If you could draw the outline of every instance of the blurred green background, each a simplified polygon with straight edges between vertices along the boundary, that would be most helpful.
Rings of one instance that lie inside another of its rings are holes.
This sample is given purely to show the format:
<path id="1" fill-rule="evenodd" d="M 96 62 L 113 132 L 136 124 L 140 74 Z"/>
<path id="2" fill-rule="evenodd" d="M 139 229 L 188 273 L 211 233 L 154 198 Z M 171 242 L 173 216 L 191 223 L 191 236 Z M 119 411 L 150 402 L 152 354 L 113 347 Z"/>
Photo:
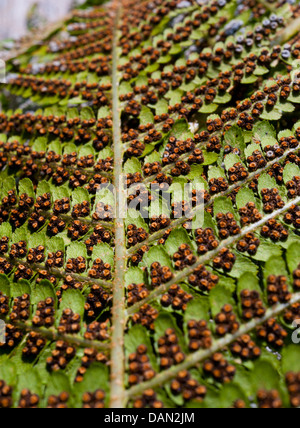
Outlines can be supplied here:
<path id="1" fill-rule="evenodd" d="M 9 39 L 17 39 L 25 35 L 28 31 L 40 26 L 44 25 L 48 22 L 59 20 L 61 18 L 74 6 L 84 2 L 84 0 L 0 0 L 0 40 Z"/>

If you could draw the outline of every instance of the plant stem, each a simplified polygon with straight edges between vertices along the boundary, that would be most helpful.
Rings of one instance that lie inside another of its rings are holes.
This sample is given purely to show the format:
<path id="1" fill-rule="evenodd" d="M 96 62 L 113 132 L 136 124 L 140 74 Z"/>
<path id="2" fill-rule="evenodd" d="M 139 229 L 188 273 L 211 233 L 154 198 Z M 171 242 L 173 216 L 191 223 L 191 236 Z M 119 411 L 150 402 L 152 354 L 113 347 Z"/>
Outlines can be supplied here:
<path id="1" fill-rule="evenodd" d="M 281 45 L 287 42 L 293 38 L 294 36 L 299 34 L 300 24 L 300 17 L 299 17 L 295 19 L 273 40 L 272 45 L 273 46 L 280 44 Z"/>
<path id="2" fill-rule="evenodd" d="M 285 205 L 283 208 L 276 211 L 269 215 L 264 217 L 262 220 L 243 229 L 240 234 L 223 241 L 216 249 L 198 258 L 195 264 L 184 270 L 177 275 L 170 281 L 167 283 L 162 285 L 152 292 L 149 296 L 128 309 L 127 310 L 127 315 L 129 316 L 135 314 L 145 304 L 150 302 L 155 299 L 159 297 L 164 293 L 174 284 L 178 284 L 184 280 L 188 276 L 194 272 L 199 266 L 213 260 L 214 257 L 218 255 L 221 250 L 228 247 L 233 245 L 250 232 L 254 232 L 257 228 L 261 227 L 266 224 L 269 220 L 273 219 L 284 213 L 293 206 L 300 203 L 300 196 Z"/>
<path id="3" fill-rule="evenodd" d="M 188 356 L 182 364 L 175 366 L 159 374 L 150 381 L 142 383 L 129 389 L 126 395 L 128 400 L 129 398 L 137 396 L 143 393 L 143 391 L 161 386 L 175 377 L 180 371 L 189 369 L 193 367 L 198 363 L 210 358 L 213 354 L 221 350 L 229 345 L 243 335 L 250 333 L 251 331 L 271 318 L 277 316 L 293 304 L 300 302 L 300 293 L 296 293 L 288 304 L 280 304 L 268 310 L 263 318 L 255 319 L 240 327 L 239 331 L 232 335 L 227 335 L 226 337 L 216 341 L 209 350 L 200 350 Z"/>
<path id="4" fill-rule="evenodd" d="M 122 212 L 126 198 L 123 177 L 123 150 L 121 136 L 121 127 L 119 101 L 119 94 L 118 90 L 119 86 L 118 63 L 118 32 L 119 22 L 121 15 L 121 4 L 119 0 L 114 1 L 115 13 L 113 48 L 112 81 L 113 87 L 113 123 L 114 145 L 114 179 L 116 207 L 115 246 L 115 276 L 113 288 L 112 328 L 111 351 L 111 408 L 121 408 L 125 407 L 124 368 L 125 363 L 124 348 L 125 308 L 124 281 L 126 262 L 126 250 L 125 227 L 124 216 Z"/>

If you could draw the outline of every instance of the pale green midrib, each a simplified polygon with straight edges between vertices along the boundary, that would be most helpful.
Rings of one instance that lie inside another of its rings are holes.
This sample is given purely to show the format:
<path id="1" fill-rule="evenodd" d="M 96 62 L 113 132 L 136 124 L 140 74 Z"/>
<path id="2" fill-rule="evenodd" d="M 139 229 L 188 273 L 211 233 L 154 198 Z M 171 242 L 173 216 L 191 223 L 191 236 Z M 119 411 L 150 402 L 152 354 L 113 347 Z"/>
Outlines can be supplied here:
<path id="1" fill-rule="evenodd" d="M 124 206 L 125 194 L 125 190 L 120 192 L 120 185 L 122 185 L 123 165 L 123 151 L 121 135 L 121 125 L 119 99 L 118 48 L 118 32 L 119 22 L 121 15 L 121 3 L 116 0 L 113 46 L 112 80 L 113 126 L 114 150 L 114 178 L 116 210 L 115 231 L 115 274 L 113 290 L 112 326 L 111 349 L 111 363 L 110 408 L 121 408 L 125 407 L 125 385 L 124 370 L 125 366 L 124 343 L 125 313 L 124 278 L 125 273 L 126 249 L 125 228 L 124 219 L 119 217 L 120 208 Z"/>

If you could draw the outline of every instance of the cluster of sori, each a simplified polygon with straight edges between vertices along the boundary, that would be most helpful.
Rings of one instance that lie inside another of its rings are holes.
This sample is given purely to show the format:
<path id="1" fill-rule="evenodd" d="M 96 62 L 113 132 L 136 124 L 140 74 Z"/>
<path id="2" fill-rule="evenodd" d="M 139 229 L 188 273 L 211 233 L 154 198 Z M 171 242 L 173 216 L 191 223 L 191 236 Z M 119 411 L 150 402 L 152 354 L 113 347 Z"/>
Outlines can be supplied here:
<path id="1" fill-rule="evenodd" d="M 229 333 L 234 334 L 239 328 L 239 323 L 237 322 L 237 318 L 235 314 L 233 313 L 233 309 L 231 305 L 225 305 L 222 309 L 220 313 L 215 317 L 216 329 L 216 333 L 220 336 L 224 336 Z"/>
<path id="2" fill-rule="evenodd" d="M 117 0 L 100 6 L 75 9 L 56 31 L 8 64 L 9 74 L 3 96 L 3 111 L 0 115 L 0 320 L 6 323 L 5 343 L 0 343 L 4 369 L 0 381 L 0 408 L 67 408 L 72 407 L 99 408 L 126 403 L 135 409 L 191 406 L 210 407 L 215 403 L 234 408 L 253 406 L 263 408 L 299 407 L 299 371 L 295 363 L 295 349 L 287 340 L 295 320 L 300 318 L 300 267 L 297 255 L 300 225 L 300 124 L 296 118 L 300 97 L 300 42 L 293 29 L 300 15 L 298 2 L 282 0 L 184 0 Z M 241 379 L 258 379 L 263 368 L 273 379 L 253 386 L 250 400 Z M 128 202 L 129 216 L 123 220 L 117 210 Z"/>
<path id="3" fill-rule="evenodd" d="M 36 184 L 43 179 L 52 180 L 58 187 L 68 182 L 70 189 L 75 189 L 84 185 L 90 194 L 93 195 L 103 186 L 109 183 L 109 179 L 112 159 L 108 158 L 95 163 L 96 155 L 91 155 L 79 157 L 76 151 L 70 154 L 59 155 L 52 150 L 48 151 L 36 152 L 29 147 L 25 150 L 21 144 L 17 142 L 15 143 L 5 144 L 2 148 L 0 162 L 2 167 L 6 166 L 13 172 L 17 172 L 23 177 L 30 178 Z M 101 142 L 97 140 L 93 141 L 94 150 L 98 151 L 110 143 L 108 138 L 103 138 Z M 31 201 L 24 193 L 24 197 L 20 204 L 24 210 L 30 206 Z M 92 136 L 89 134 L 85 134 L 83 139 L 80 135 L 79 129 L 79 134 L 75 139 L 82 139 L 87 143 Z M 61 211 L 69 207 L 66 205 L 56 207 Z M 64 133 L 60 139 L 65 140 Z M 75 131 L 67 131 L 74 133 Z"/>
<path id="4" fill-rule="evenodd" d="M 197 267 L 189 277 L 189 284 L 192 286 L 197 287 L 202 291 L 209 291 L 213 289 L 218 283 L 219 279 L 218 275 L 213 274 L 204 267 L 206 266 L 200 265 L 198 268 Z"/>
<path id="5" fill-rule="evenodd" d="M 231 382 L 235 375 L 236 369 L 234 365 L 230 365 L 221 353 L 215 353 L 210 359 L 204 362 L 203 368 L 204 372 L 207 376 L 211 376 L 217 381 L 222 383 L 226 383 Z"/>
<path id="6" fill-rule="evenodd" d="M 149 358 L 147 354 L 147 346 L 141 345 L 137 348 L 137 352 L 130 355 L 129 358 L 129 376 L 128 381 L 130 385 L 135 385 L 141 382 L 145 381 L 150 380 L 155 376 L 155 372 L 152 367 Z"/>
<path id="7" fill-rule="evenodd" d="M 89 293 L 86 299 L 86 302 L 84 308 L 86 312 L 86 315 L 90 318 L 97 318 L 102 311 L 108 306 L 109 302 L 111 299 L 111 295 L 105 290 L 100 286 L 95 284 L 91 288 Z"/>
<path id="8" fill-rule="evenodd" d="M 84 351 L 84 355 L 81 360 L 81 365 L 78 370 L 77 373 L 75 380 L 76 383 L 80 383 L 83 382 L 85 373 L 86 373 L 90 366 L 95 363 L 107 364 L 108 360 L 106 355 L 103 353 L 96 350 L 92 348 L 86 348 Z"/>
<path id="9" fill-rule="evenodd" d="M 207 322 L 203 320 L 199 321 L 192 320 L 187 323 L 188 330 L 189 344 L 189 348 L 192 353 L 200 349 L 209 349 L 212 344 L 212 335 L 211 331 L 208 327 Z"/>
<path id="10" fill-rule="evenodd" d="M 153 287 L 157 287 L 161 285 L 169 282 L 173 277 L 174 276 L 170 268 L 166 266 L 161 266 L 160 262 L 155 262 L 151 265 L 150 272 L 151 280 L 151 284 Z"/>
<path id="11" fill-rule="evenodd" d="M 287 337 L 288 337 L 288 333 L 273 317 L 266 322 L 262 325 L 257 328 L 257 334 L 258 338 L 259 338 L 266 341 L 267 343 L 275 348 L 282 348 Z"/>
<path id="12" fill-rule="evenodd" d="M 257 400 L 259 408 L 264 409 L 275 409 L 282 408 L 283 404 L 281 399 L 280 397 L 280 393 L 276 390 L 267 391 L 265 390 L 259 390 L 257 393 Z"/>
<path id="13" fill-rule="evenodd" d="M 65 369 L 70 361 L 74 358 L 76 354 L 76 348 L 63 341 L 59 341 L 55 343 L 55 348 L 52 350 L 50 358 L 49 356 L 46 361 L 48 369 L 51 371 L 57 371 Z"/>
<path id="14" fill-rule="evenodd" d="M 206 395 L 207 391 L 206 387 L 201 385 L 194 379 L 193 379 L 188 371 L 183 371 L 178 374 L 176 379 L 172 381 L 171 388 L 173 395 L 181 395 L 185 401 L 195 400 L 199 402 L 202 402 Z"/>
<path id="15" fill-rule="evenodd" d="M 155 391 L 151 389 L 149 389 L 144 392 L 142 396 L 136 399 L 133 404 L 133 408 L 136 409 L 142 409 L 146 408 L 159 409 L 163 408 L 164 406 L 163 402 L 158 399 Z"/>
<path id="16" fill-rule="evenodd" d="M 240 338 L 235 342 L 232 344 L 231 351 L 233 355 L 238 356 L 243 359 L 246 360 L 259 358 L 261 354 L 261 350 L 251 338 L 250 336 L 246 334 Z"/>
<path id="17" fill-rule="evenodd" d="M 300 393 L 300 379 L 299 372 L 297 373 L 290 372 L 286 374 L 286 382 L 290 398 L 290 400 L 292 407 L 297 408 L 299 407 Z"/>
<path id="18" fill-rule="evenodd" d="M 8 408 L 12 407 L 13 403 L 13 400 L 12 395 L 13 391 L 11 387 L 7 385 L 4 381 L 0 381 L 0 408 Z"/>
<path id="19" fill-rule="evenodd" d="M 266 310 L 264 307 L 264 305 L 259 293 L 260 292 L 244 289 L 246 290 L 241 291 L 240 298 L 241 298 L 242 314 L 244 320 L 251 320 L 255 318 L 262 318 L 265 314 Z"/>
<path id="20" fill-rule="evenodd" d="M 93 393 L 85 392 L 82 398 L 82 408 L 87 409 L 102 409 L 105 407 L 105 403 L 106 395 L 104 391 L 100 389 Z"/>
<path id="21" fill-rule="evenodd" d="M 180 364 L 185 360 L 185 356 L 181 349 L 178 338 L 175 331 L 170 327 L 165 333 L 165 335 L 159 339 L 158 344 L 158 350 L 160 358 L 160 365 L 163 370 L 170 367 L 174 364 Z"/>
<path id="22" fill-rule="evenodd" d="M 68 409 L 69 393 L 65 392 L 63 392 L 58 395 L 59 396 L 51 395 L 48 399 L 47 404 L 47 408 L 50 409 Z"/>
<path id="23" fill-rule="evenodd" d="M 145 304 L 140 308 L 139 312 L 135 313 L 132 318 L 133 323 L 135 324 L 139 324 L 143 326 L 151 331 L 154 331 L 155 327 L 154 323 L 157 318 L 158 318 L 159 314 L 158 310 L 147 304 Z"/>
<path id="24" fill-rule="evenodd" d="M 187 304 L 193 299 L 192 295 L 187 293 L 177 285 L 175 284 L 173 285 L 172 285 L 168 291 L 168 294 L 163 295 L 161 299 L 161 305 L 164 307 L 170 307 L 170 306 L 175 310 L 180 310 L 185 311 L 187 308 Z"/>

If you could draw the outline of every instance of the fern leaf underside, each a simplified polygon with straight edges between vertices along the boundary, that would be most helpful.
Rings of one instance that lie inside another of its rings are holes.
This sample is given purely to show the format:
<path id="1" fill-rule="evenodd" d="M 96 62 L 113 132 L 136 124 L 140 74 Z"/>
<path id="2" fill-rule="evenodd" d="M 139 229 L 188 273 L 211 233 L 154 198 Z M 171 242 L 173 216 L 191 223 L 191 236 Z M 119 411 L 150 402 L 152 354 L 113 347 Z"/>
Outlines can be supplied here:
<path id="1" fill-rule="evenodd" d="M 0 317 L 5 343 L 0 344 L 0 408 L 16 407 L 83 408 L 195 408 L 300 407 L 300 373 L 297 323 L 300 319 L 300 124 L 298 120 L 300 99 L 300 6 L 299 2 L 228 0 L 159 0 L 149 1 L 115 0 L 101 5 L 74 10 L 64 23 L 31 46 L 7 55 L 7 82 L 1 87 L 0 142 Z"/>

